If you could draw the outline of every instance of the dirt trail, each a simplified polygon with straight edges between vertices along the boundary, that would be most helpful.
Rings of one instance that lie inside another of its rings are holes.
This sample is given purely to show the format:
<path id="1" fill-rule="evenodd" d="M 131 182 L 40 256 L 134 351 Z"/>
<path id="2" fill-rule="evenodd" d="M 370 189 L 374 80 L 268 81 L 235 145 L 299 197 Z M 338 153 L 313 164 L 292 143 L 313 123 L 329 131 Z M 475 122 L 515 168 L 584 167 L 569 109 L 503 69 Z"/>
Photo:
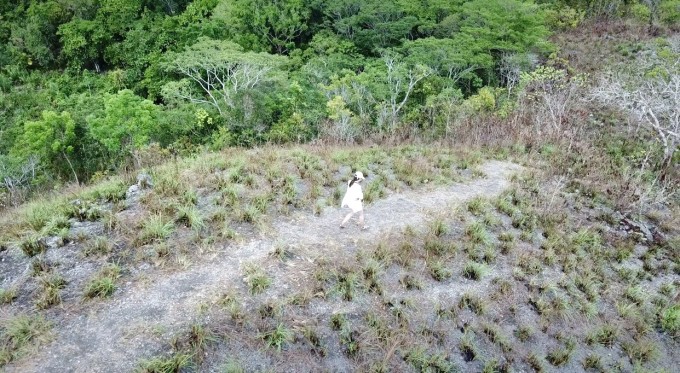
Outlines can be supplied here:
<path id="1" fill-rule="evenodd" d="M 476 196 L 494 197 L 508 187 L 511 174 L 522 169 L 517 164 L 490 160 L 479 168 L 487 176 L 464 184 L 457 184 L 424 192 L 405 192 L 391 195 L 367 206 L 366 220 L 370 228 L 362 232 L 355 224 L 343 230 L 339 229 L 339 223 L 345 211 L 329 208 L 319 216 L 299 212 L 275 224 L 270 238 L 255 239 L 237 246 L 229 246 L 209 260 L 193 263 L 188 270 L 136 279 L 134 283 L 123 284 L 110 300 L 93 302 L 84 312 L 66 309 L 59 310 L 60 323 L 55 326 L 55 339 L 31 357 L 4 368 L 9 372 L 132 372 L 141 359 L 149 358 L 163 348 L 168 339 L 181 328 L 189 325 L 199 317 L 199 304 L 212 300 L 227 289 L 241 283 L 243 274 L 241 267 L 243 263 L 257 263 L 265 266 L 273 247 L 282 244 L 305 248 L 300 253 L 312 259 L 323 256 L 331 250 L 377 239 L 391 231 L 398 232 L 408 225 L 417 228 L 426 223 L 429 216 L 440 213 Z M 291 272 L 283 276 L 295 276 L 291 267 Z"/>

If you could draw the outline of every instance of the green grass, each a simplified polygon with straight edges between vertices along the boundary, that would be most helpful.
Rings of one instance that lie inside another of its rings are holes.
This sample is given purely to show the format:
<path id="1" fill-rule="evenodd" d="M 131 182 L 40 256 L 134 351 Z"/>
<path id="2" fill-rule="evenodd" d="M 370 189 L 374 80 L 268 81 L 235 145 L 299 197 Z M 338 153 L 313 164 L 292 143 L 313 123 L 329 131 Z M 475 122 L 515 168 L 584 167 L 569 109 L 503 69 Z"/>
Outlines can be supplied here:
<path id="1" fill-rule="evenodd" d="M 66 286 L 67 282 L 59 273 L 48 273 L 43 275 L 38 279 L 41 286 L 41 292 L 35 305 L 40 309 L 45 309 L 61 303 L 61 299 L 60 290 Z"/>
<path id="2" fill-rule="evenodd" d="M 465 233 L 471 242 L 487 246 L 491 244 L 492 242 L 491 236 L 486 227 L 482 222 L 476 221 L 466 226 Z"/>
<path id="3" fill-rule="evenodd" d="M 631 363 L 635 364 L 640 363 L 645 363 L 649 362 L 653 360 L 657 357 L 659 353 L 658 348 L 655 343 L 651 340 L 647 339 L 639 339 L 639 340 L 623 342 L 621 346 L 630 359 Z"/>
<path id="4" fill-rule="evenodd" d="M 484 265 L 479 263 L 469 261 L 471 262 L 466 263 L 465 267 L 463 269 L 462 274 L 465 278 L 478 281 L 481 280 L 484 275 L 488 272 L 488 268 Z"/>
<path id="5" fill-rule="evenodd" d="M 144 361 L 141 362 L 136 370 L 139 373 L 175 373 L 184 371 L 193 365 L 193 356 L 188 353 L 179 353 L 168 357 L 159 357 Z"/>
<path id="6" fill-rule="evenodd" d="M 677 303 L 672 306 L 667 308 L 660 313 L 660 325 L 663 330 L 671 335 L 671 336 L 680 337 L 680 304 Z"/>
<path id="7" fill-rule="evenodd" d="M 113 248 L 113 244 L 110 242 L 108 237 L 102 236 L 97 236 L 87 242 L 84 248 L 84 253 L 86 256 L 95 255 L 106 255 L 112 252 Z"/>
<path id="8" fill-rule="evenodd" d="M 29 315 L 23 314 L 7 319 L 0 320 L 0 367 L 28 354 L 50 340 L 52 336 L 52 324 L 40 315 Z"/>
<path id="9" fill-rule="evenodd" d="M 87 298 L 105 298 L 111 296 L 116 289 L 116 281 L 120 275 L 120 268 L 114 264 L 109 264 L 98 272 L 86 285 L 84 291 L 84 296 Z"/>
<path id="10" fill-rule="evenodd" d="M 26 256 L 31 257 L 35 256 L 44 252 L 47 250 L 47 245 L 44 238 L 38 233 L 31 233 L 23 238 L 19 243 L 19 247 Z"/>
<path id="11" fill-rule="evenodd" d="M 488 211 L 489 206 L 487 201 L 482 197 L 476 197 L 472 199 L 467 203 L 467 210 L 471 213 L 478 216 L 483 214 L 487 211 Z"/>
<path id="12" fill-rule="evenodd" d="M 410 364 L 417 372 L 451 372 L 455 370 L 453 365 L 443 353 L 429 353 L 425 347 L 421 346 L 411 348 L 404 356 L 404 360 Z"/>
<path id="13" fill-rule="evenodd" d="M 246 278 L 246 282 L 248 286 L 249 292 L 254 295 L 259 294 L 263 292 L 271 286 L 272 282 L 271 278 L 262 270 L 253 266 L 248 266 L 245 270 Z"/>
<path id="14" fill-rule="evenodd" d="M 141 232 L 138 238 L 138 241 L 141 245 L 146 244 L 167 239 L 174 231 L 174 224 L 169 220 L 159 214 L 151 216 L 143 223 Z"/>
<path id="15" fill-rule="evenodd" d="M 565 347 L 556 347 L 558 348 L 551 349 L 546 356 L 546 360 L 554 366 L 559 367 L 563 366 L 568 363 L 571 357 L 573 350 L 569 348 Z"/>
<path id="16" fill-rule="evenodd" d="M 16 288 L 7 288 L 9 289 L 0 288 L 0 305 L 5 304 L 10 304 L 17 298 L 18 294 L 18 292 Z"/>
<path id="17" fill-rule="evenodd" d="M 616 341 L 619 334 L 619 329 L 611 325 L 604 325 L 597 329 L 587 336 L 586 341 L 589 344 L 598 343 L 603 345 L 607 347 L 611 347 Z"/>
<path id="18" fill-rule="evenodd" d="M 452 271 L 447 267 L 445 262 L 440 260 L 436 260 L 428 263 L 428 269 L 432 278 L 438 281 L 444 281 L 448 279 L 452 276 Z"/>
<path id="19" fill-rule="evenodd" d="M 203 216 L 199 210 L 196 206 L 192 204 L 193 205 L 184 205 L 177 207 L 177 209 L 175 221 L 186 226 L 191 228 L 196 231 L 200 231 L 206 227 Z"/>
<path id="20" fill-rule="evenodd" d="M 468 309 L 478 315 L 481 315 L 485 313 L 487 307 L 484 301 L 480 297 L 468 293 L 464 293 L 461 297 L 458 303 L 459 309 Z"/>
<path id="21" fill-rule="evenodd" d="M 266 331 L 261 334 L 261 338 L 264 340 L 266 347 L 277 349 L 275 350 L 280 351 L 286 344 L 291 342 L 293 338 L 293 333 L 284 324 L 280 323 L 273 329 Z"/>

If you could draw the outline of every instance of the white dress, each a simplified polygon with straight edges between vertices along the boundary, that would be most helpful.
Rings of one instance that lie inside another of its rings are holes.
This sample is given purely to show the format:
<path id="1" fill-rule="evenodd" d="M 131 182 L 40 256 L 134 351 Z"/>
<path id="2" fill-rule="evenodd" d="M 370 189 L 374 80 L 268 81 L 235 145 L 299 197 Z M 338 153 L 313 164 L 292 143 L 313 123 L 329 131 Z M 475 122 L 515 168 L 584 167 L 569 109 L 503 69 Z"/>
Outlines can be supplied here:
<path id="1" fill-rule="evenodd" d="M 349 187 L 350 181 L 348 183 L 348 188 L 344 197 L 341 204 L 341 207 L 347 207 L 351 209 L 355 213 L 363 210 L 363 194 L 361 186 L 359 182 L 355 182 Z"/>

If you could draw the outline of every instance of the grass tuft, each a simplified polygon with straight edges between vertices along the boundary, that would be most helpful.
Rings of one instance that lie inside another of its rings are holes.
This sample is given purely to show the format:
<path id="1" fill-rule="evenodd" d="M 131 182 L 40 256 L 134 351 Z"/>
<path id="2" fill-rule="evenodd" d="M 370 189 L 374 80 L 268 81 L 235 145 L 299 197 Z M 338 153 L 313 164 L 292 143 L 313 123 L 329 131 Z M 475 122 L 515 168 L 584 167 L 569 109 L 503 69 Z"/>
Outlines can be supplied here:
<path id="1" fill-rule="evenodd" d="M 85 298 L 93 298 L 97 297 L 102 298 L 108 297 L 112 295 L 116 288 L 116 281 L 120 274 L 120 268 L 115 264 L 109 264 L 97 273 L 87 284 L 84 291 Z"/>
<path id="2" fill-rule="evenodd" d="M 465 267 L 463 269 L 462 274 L 465 278 L 478 281 L 489 271 L 486 266 L 482 264 L 470 261 L 466 263 Z"/>
<path id="3" fill-rule="evenodd" d="M 5 365 L 23 356 L 40 345 L 46 343 L 51 337 L 52 324 L 41 316 L 37 315 L 20 315 L 12 318 L 0 321 L 0 367 Z"/>

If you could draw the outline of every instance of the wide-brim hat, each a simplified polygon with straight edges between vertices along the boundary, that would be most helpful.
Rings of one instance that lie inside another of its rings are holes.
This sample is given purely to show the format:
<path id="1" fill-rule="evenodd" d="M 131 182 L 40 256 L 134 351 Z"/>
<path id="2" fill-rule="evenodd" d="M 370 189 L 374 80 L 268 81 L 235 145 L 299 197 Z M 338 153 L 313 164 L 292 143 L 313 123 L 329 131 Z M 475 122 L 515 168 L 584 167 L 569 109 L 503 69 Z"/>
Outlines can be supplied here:
<path id="1" fill-rule="evenodd" d="M 356 171 L 354 175 L 354 177 L 360 180 L 364 180 L 365 179 L 363 173 L 359 171 Z"/>

